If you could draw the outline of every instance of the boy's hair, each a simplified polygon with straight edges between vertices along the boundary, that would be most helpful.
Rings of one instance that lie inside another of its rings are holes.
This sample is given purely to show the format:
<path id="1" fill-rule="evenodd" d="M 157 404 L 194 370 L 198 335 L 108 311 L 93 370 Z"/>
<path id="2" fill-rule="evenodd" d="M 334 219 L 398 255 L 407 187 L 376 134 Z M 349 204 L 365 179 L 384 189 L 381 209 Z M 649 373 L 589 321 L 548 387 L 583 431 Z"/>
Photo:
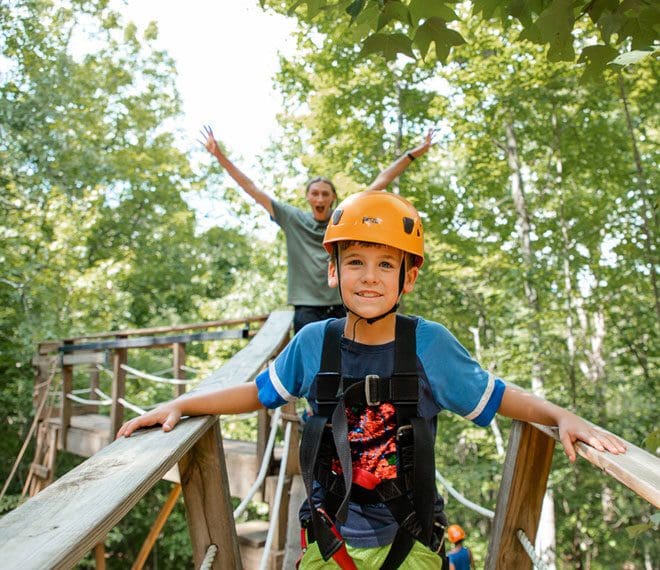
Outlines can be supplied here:
<path id="1" fill-rule="evenodd" d="M 346 240 L 344 241 L 336 242 L 335 247 L 336 245 L 335 253 L 340 252 L 353 245 L 371 247 L 393 247 L 378 243 L 361 241 L 359 240 Z M 405 266 L 407 268 L 412 267 L 416 265 L 416 256 L 403 250 Z M 337 263 L 337 256 L 333 255 L 331 258 L 333 262 Z"/>

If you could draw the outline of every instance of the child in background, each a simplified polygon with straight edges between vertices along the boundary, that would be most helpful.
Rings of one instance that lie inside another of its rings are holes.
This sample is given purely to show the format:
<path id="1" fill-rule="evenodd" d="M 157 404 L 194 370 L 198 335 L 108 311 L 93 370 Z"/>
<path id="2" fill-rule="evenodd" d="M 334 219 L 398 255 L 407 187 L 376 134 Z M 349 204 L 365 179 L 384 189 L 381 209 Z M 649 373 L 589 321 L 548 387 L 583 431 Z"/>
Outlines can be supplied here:
<path id="1" fill-rule="evenodd" d="M 447 536 L 450 542 L 454 543 L 454 548 L 447 553 L 449 564 L 449 570 L 470 570 L 474 568 L 474 564 L 471 551 L 463 545 L 466 536 L 462 527 L 456 524 L 451 524 L 447 530 Z"/>

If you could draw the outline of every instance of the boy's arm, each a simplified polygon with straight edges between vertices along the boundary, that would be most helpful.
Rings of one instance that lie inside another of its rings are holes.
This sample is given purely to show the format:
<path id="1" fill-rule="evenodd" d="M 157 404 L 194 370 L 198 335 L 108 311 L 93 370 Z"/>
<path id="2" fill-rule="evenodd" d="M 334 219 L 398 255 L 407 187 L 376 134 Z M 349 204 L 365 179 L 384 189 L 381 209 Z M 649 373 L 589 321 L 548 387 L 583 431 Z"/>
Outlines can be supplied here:
<path id="1" fill-rule="evenodd" d="M 160 424 L 164 431 L 171 431 L 183 416 L 233 414 L 249 412 L 263 407 L 258 397 L 257 387 L 254 381 L 237 386 L 223 389 L 193 391 L 174 400 L 166 403 L 143 415 L 124 423 L 117 433 L 116 438 L 123 436 L 128 437 L 139 428 Z"/>
<path id="2" fill-rule="evenodd" d="M 201 132 L 204 140 L 200 141 L 210 153 L 214 155 L 220 164 L 241 188 L 259 204 L 267 210 L 271 217 L 274 217 L 274 211 L 271 197 L 256 186 L 251 179 L 244 174 L 221 150 L 214 136 L 212 129 L 208 126 L 205 126 Z"/>
<path id="3" fill-rule="evenodd" d="M 563 408 L 519 388 L 507 384 L 498 412 L 508 417 L 528 422 L 533 422 L 558 427 L 560 440 L 571 463 L 576 460 L 576 453 L 574 443 L 579 440 L 588 444 L 600 451 L 608 451 L 615 454 L 624 453 L 626 448 L 622 441 L 617 437 L 602 430 Z"/>
<path id="4" fill-rule="evenodd" d="M 374 181 L 370 185 L 366 190 L 383 190 L 410 165 L 413 160 L 409 155 L 417 158 L 425 154 L 434 142 L 433 137 L 435 130 L 430 128 L 424 140 L 419 146 L 405 153 L 384 170 L 380 172 Z"/>

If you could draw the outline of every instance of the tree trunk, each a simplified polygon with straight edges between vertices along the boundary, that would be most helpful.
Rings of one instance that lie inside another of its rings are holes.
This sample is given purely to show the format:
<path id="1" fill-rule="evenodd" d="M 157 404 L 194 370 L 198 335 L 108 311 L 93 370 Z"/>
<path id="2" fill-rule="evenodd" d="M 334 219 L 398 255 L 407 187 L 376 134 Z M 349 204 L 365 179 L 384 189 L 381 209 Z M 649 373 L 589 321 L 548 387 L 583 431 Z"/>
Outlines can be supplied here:
<path id="1" fill-rule="evenodd" d="M 636 182 L 643 205 L 642 211 L 640 215 L 643 223 L 645 236 L 644 241 L 645 261 L 648 267 L 655 302 L 656 324 L 660 322 L 660 301 L 657 282 L 656 265 L 658 261 L 655 248 L 658 220 L 657 204 L 655 194 L 655 190 L 651 188 L 646 179 L 637 143 L 633 124 L 626 93 L 625 84 L 621 70 L 619 68 L 618 73 L 619 94 L 623 104 L 627 127 L 630 138 L 636 173 Z"/>
<path id="2" fill-rule="evenodd" d="M 515 133 L 512 122 L 507 122 L 505 126 L 506 132 L 506 148 L 507 160 L 511 173 L 510 179 L 511 193 L 516 212 L 518 233 L 524 273 L 523 284 L 529 313 L 528 326 L 531 344 L 531 383 L 533 393 L 544 398 L 542 351 L 542 329 L 540 319 L 540 305 L 534 281 L 534 255 L 531 239 L 531 223 L 524 191 L 524 181 Z M 548 486 L 543 504 L 536 541 L 536 548 L 549 570 L 555 570 L 556 539 L 554 506 L 552 488 Z"/>

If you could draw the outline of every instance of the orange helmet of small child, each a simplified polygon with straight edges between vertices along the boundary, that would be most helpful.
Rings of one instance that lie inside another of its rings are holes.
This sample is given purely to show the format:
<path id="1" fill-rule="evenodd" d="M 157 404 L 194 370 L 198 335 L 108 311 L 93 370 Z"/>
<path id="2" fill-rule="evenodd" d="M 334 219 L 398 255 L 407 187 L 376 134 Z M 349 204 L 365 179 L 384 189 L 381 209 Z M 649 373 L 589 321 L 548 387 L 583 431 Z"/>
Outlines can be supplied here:
<path id="1" fill-rule="evenodd" d="M 423 247 L 424 243 L 422 223 L 419 214 L 413 205 L 399 195 L 384 191 L 363 191 L 350 196 L 337 206 L 328 224 L 323 243 L 326 250 L 332 257 L 336 243 L 344 241 L 360 241 L 390 246 L 414 255 L 414 264 L 420 268 L 424 260 Z"/>
<path id="2" fill-rule="evenodd" d="M 453 543 L 455 543 L 465 539 L 465 533 L 461 526 L 453 524 L 448 527 L 447 532 L 448 539 Z"/>

